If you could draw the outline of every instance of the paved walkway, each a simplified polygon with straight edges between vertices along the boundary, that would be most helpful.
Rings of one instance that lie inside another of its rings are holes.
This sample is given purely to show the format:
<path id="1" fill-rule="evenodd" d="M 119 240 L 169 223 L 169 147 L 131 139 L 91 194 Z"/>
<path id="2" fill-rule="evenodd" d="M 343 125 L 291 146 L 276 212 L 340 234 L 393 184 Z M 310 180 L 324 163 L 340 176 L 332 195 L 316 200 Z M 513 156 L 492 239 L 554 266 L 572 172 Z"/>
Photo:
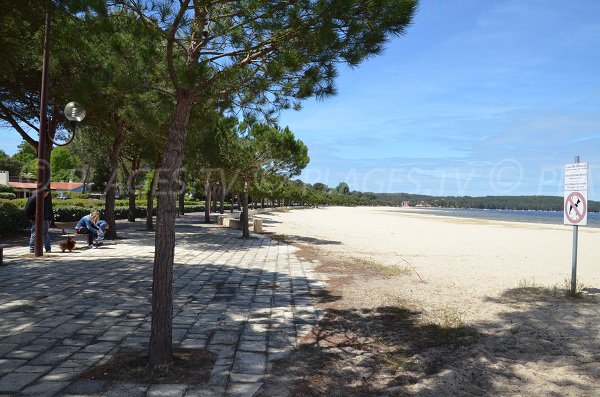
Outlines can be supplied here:
<path id="1" fill-rule="evenodd" d="M 167 385 L 129 384 L 103 381 L 77 380 L 76 376 L 90 367 L 106 361 L 122 348 L 147 348 L 150 334 L 151 290 L 154 247 L 154 234 L 143 230 L 143 220 L 132 224 L 119 223 L 119 236 L 126 238 L 97 249 L 82 248 L 70 253 L 54 252 L 38 259 L 29 254 L 27 246 L 5 249 L 5 266 L 0 267 L 0 396 L 38 395 L 43 396 L 251 396 L 259 389 L 272 361 L 283 356 L 296 345 L 299 337 L 312 328 L 319 314 L 312 305 L 311 291 L 322 287 L 312 263 L 302 262 L 293 255 L 294 248 L 263 236 L 241 239 L 241 232 L 212 225 L 203 225 L 201 214 L 192 214 L 177 219 L 176 260 L 174 268 L 174 303 L 173 336 L 174 347 L 205 348 L 219 355 L 206 385 L 171 384 Z M 59 249 L 55 241 L 53 250 Z"/>

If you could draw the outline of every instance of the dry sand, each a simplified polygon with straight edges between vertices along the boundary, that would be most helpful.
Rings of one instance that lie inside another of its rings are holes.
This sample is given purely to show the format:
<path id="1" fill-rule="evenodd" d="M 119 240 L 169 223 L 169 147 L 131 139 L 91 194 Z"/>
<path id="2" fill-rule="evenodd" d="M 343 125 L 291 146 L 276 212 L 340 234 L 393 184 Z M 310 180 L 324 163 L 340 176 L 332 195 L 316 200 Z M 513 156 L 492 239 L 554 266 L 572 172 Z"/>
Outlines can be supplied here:
<path id="1" fill-rule="evenodd" d="M 357 208 L 329 207 L 263 214 L 265 231 L 287 236 L 294 241 L 311 245 L 326 253 L 340 257 L 363 258 L 410 270 L 407 275 L 387 280 L 364 280 L 360 289 L 355 286 L 343 293 L 353 304 L 367 308 L 407 302 L 423 311 L 423 317 L 434 323 L 457 321 L 476 328 L 483 336 L 475 347 L 455 352 L 458 358 L 453 365 L 402 388 L 398 395 L 449 395 L 600 396 L 600 229 L 579 227 L 578 280 L 584 293 L 584 299 L 566 298 L 563 290 L 571 278 L 572 228 L 568 226 L 466 219 L 418 214 L 408 209 L 381 207 L 363 207 Z"/>

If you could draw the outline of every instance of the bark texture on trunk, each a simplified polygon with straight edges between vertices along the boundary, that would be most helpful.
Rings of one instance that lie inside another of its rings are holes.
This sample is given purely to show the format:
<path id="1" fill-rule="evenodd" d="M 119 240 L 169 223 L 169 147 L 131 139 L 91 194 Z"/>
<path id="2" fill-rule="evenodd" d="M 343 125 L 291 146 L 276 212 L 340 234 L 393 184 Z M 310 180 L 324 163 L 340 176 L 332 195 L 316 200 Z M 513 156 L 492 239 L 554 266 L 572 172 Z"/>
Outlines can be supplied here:
<path id="1" fill-rule="evenodd" d="M 90 163 L 86 164 L 86 165 L 82 180 L 83 184 L 82 189 L 82 194 L 86 193 L 87 183 L 88 178 L 90 169 Z"/>
<path id="2" fill-rule="evenodd" d="M 185 213 L 185 194 L 187 187 L 187 173 L 184 171 L 182 171 L 180 177 L 180 182 L 179 203 L 179 211 L 180 215 L 184 215 Z"/>
<path id="3" fill-rule="evenodd" d="M 204 208 L 205 206 L 205 223 L 208 224 L 210 223 L 210 212 L 212 199 L 211 196 L 211 191 L 210 176 L 207 176 L 206 180 L 205 181 L 205 193 L 206 197 L 205 202 Z"/>
<path id="4" fill-rule="evenodd" d="M 225 193 L 226 187 L 225 182 L 223 179 L 221 183 L 220 196 L 220 203 L 219 212 L 220 214 L 224 214 L 224 209 Z"/>
<path id="5" fill-rule="evenodd" d="M 127 183 L 128 191 L 128 204 L 129 208 L 128 213 L 128 222 L 135 222 L 136 214 L 136 196 L 135 192 L 136 182 L 137 176 L 141 162 L 141 158 L 133 158 L 132 163 L 132 167 L 130 175 L 129 174 Z"/>
<path id="6" fill-rule="evenodd" d="M 157 161 L 155 164 L 154 174 L 151 182 L 151 186 L 148 192 L 146 198 L 147 209 L 146 216 L 146 230 L 154 230 L 153 220 L 154 208 L 154 198 L 158 185 L 158 170 L 160 165 L 160 161 Z"/>
<path id="7" fill-rule="evenodd" d="M 249 232 L 248 211 L 248 199 L 249 195 L 248 190 L 248 181 L 244 181 L 244 186 L 242 206 L 243 207 L 242 211 L 241 222 L 242 226 L 243 238 L 249 238 L 250 236 Z"/>
<path id="8" fill-rule="evenodd" d="M 116 239 L 117 236 L 115 210 L 115 197 L 117 176 L 118 160 L 126 138 L 126 131 L 123 127 L 121 122 L 117 120 L 118 132 L 113 143 L 111 151 L 109 153 L 109 173 L 111 176 L 107 184 L 105 191 L 105 211 L 104 218 L 109 226 L 105 236 L 106 239 Z"/>
<path id="9" fill-rule="evenodd" d="M 218 212 L 217 211 L 218 202 L 217 202 L 219 195 L 219 186 L 216 184 L 214 184 L 213 187 L 212 200 L 213 198 L 212 212 L 214 213 Z"/>
<path id="10" fill-rule="evenodd" d="M 163 158 L 162 166 L 158 172 L 158 198 L 155 243 L 156 250 L 154 259 L 152 301 L 152 313 L 151 332 L 149 348 L 149 360 L 152 367 L 169 366 L 173 361 L 172 330 L 173 302 L 173 273 L 175 237 L 176 197 L 178 189 L 179 172 L 183 159 L 183 149 L 189 121 L 189 117 L 193 103 L 193 97 L 188 90 L 178 89 L 177 94 L 177 101 L 169 131 L 169 135 Z"/>

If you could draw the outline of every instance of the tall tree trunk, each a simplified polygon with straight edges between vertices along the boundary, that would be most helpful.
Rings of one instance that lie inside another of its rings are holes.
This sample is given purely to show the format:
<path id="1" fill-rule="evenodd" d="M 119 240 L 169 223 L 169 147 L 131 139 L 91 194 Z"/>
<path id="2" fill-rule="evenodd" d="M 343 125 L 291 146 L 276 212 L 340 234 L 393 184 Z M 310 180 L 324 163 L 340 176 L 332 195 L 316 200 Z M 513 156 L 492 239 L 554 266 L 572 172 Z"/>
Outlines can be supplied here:
<path id="1" fill-rule="evenodd" d="M 142 160 L 138 157 L 134 157 L 132 160 L 132 169 L 127 181 L 128 191 L 128 222 L 135 222 L 136 214 L 136 193 L 135 189 L 136 185 L 136 179 L 139 169 Z"/>
<path id="2" fill-rule="evenodd" d="M 220 205 L 219 212 L 220 214 L 224 214 L 224 208 L 225 194 L 226 186 L 224 178 L 223 178 L 221 182 L 220 197 Z"/>
<path id="3" fill-rule="evenodd" d="M 213 186 L 212 201 L 212 212 L 215 213 L 217 212 L 217 204 L 219 188 L 218 184 L 214 184 Z"/>
<path id="4" fill-rule="evenodd" d="M 241 219 L 242 228 L 242 232 L 243 238 L 249 238 L 250 236 L 249 232 L 248 211 L 248 200 L 249 192 L 248 183 L 246 179 L 244 182 L 243 196 L 242 207 L 243 205 Z"/>
<path id="5" fill-rule="evenodd" d="M 146 202 L 147 206 L 146 221 L 146 230 L 154 230 L 153 220 L 154 208 L 154 199 L 155 193 L 158 187 L 158 180 L 159 178 L 157 174 L 159 169 L 160 164 L 160 160 L 155 163 L 154 172 L 149 191 L 147 193 Z"/>
<path id="6" fill-rule="evenodd" d="M 179 172 L 183 159 L 183 149 L 194 98 L 187 89 L 177 89 L 177 101 L 169 131 L 168 141 L 164 153 L 162 165 L 158 173 L 159 178 L 158 187 L 157 224 L 155 239 L 155 252 L 153 274 L 151 333 L 149 347 L 149 360 L 151 365 L 155 367 L 162 367 L 169 366 L 173 361 L 172 330 L 173 304 L 173 273 L 175 238 L 176 197 L 178 188 Z"/>
<path id="7" fill-rule="evenodd" d="M 82 180 L 83 180 L 82 193 L 83 194 L 86 192 L 88 176 L 89 176 L 90 167 L 91 167 L 89 163 L 87 163 L 85 169 L 84 174 Z"/>
<path id="8" fill-rule="evenodd" d="M 123 145 L 124 145 L 127 132 L 124 128 L 122 121 L 115 117 L 118 131 L 109 154 L 109 173 L 111 176 L 107 184 L 105 191 L 105 213 L 104 217 L 109 226 L 105 236 L 106 239 L 116 239 L 117 236 L 115 210 L 115 197 L 118 166 L 118 161 Z"/>
<path id="9" fill-rule="evenodd" d="M 208 224 L 210 223 L 210 212 L 212 199 L 211 196 L 210 174 L 206 176 L 205 185 L 205 194 L 206 196 L 204 208 L 205 210 L 205 223 Z"/>
<path id="10" fill-rule="evenodd" d="M 187 187 L 187 172 L 185 171 L 181 171 L 180 178 L 180 190 L 178 198 L 179 198 L 179 211 L 180 215 L 184 215 L 185 213 L 185 195 Z"/>
<path id="11" fill-rule="evenodd" d="M 265 207 L 265 198 L 263 198 L 265 197 L 261 198 L 261 208 L 264 209 Z"/>

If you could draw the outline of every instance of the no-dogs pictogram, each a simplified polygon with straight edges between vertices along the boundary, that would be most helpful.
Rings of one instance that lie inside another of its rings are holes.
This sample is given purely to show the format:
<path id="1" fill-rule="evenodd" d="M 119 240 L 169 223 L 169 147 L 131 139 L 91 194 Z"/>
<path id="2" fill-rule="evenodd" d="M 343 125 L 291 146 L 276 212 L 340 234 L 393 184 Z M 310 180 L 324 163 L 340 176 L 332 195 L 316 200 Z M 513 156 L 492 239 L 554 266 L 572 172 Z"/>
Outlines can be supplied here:
<path id="1" fill-rule="evenodd" d="M 565 201 L 564 211 L 565 213 L 565 223 L 569 223 L 574 225 L 583 224 L 587 223 L 587 200 L 581 192 L 571 192 L 567 197 Z M 582 222 L 585 220 L 586 222 Z"/>

